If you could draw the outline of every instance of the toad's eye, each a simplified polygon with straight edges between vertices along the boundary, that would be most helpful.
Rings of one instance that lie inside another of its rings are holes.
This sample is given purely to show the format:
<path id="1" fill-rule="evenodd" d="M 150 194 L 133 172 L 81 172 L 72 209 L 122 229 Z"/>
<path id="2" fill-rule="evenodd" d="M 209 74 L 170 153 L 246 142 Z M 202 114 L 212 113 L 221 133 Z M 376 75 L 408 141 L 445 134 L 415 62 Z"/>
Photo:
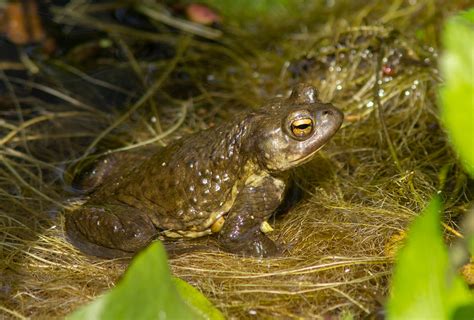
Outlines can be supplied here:
<path id="1" fill-rule="evenodd" d="M 313 122 L 311 118 L 301 118 L 303 119 L 298 119 L 291 122 L 290 127 L 292 133 L 295 137 L 300 138 L 304 138 L 308 136 L 312 133 L 313 129 Z"/>

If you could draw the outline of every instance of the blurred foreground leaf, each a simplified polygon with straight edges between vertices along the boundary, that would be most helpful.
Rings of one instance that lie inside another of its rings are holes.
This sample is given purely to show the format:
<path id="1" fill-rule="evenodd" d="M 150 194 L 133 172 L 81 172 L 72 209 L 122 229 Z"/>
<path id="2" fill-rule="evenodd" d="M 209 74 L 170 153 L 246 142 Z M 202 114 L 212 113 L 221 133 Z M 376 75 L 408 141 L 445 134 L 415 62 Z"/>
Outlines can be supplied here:
<path id="1" fill-rule="evenodd" d="M 186 282 L 180 279 L 175 277 L 173 281 L 179 293 L 183 299 L 186 304 L 197 313 L 206 319 L 221 320 L 225 319 L 221 312 L 213 306 L 211 302 L 199 291 L 195 288 Z"/>
<path id="2" fill-rule="evenodd" d="M 444 244 L 440 225 L 441 200 L 436 196 L 421 215 L 415 219 L 410 228 L 405 246 L 401 249 L 397 257 L 397 262 L 392 281 L 391 295 L 388 304 L 388 319 L 473 319 L 474 315 L 474 297 L 458 275 L 450 272 L 447 249 Z"/>
<path id="3" fill-rule="evenodd" d="M 67 318 L 76 320 L 81 319 L 93 320 L 98 319 L 223 319 L 222 314 L 197 290 L 181 280 L 172 278 L 167 264 L 166 253 L 161 243 L 155 242 L 134 258 L 125 274 L 116 287 L 86 306 L 81 308 Z M 175 288 L 177 282 L 179 289 Z"/>
<path id="4" fill-rule="evenodd" d="M 443 43 L 445 51 L 440 60 L 442 73 L 445 79 L 445 86 L 441 89 L 442 113 L 442 118 L 452 143 L 467 171 L 474 178 L 474 8 L 463 14 L 450 19 L 446 24 L 443 34 Z"/>

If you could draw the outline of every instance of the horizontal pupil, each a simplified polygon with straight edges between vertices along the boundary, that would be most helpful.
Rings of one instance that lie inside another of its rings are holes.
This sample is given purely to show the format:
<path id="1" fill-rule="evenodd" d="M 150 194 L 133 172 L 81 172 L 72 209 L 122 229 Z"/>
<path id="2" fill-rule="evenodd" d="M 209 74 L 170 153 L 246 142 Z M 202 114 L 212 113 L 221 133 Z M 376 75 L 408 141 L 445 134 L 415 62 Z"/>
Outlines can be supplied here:
<path id="1" fill-rule="evenodd" d="M 311 124 L 300 124 L 302 125 L 298 125 L 294 127 L 302 130 L 303 130 L 311 126 L 309 125 Z"/>

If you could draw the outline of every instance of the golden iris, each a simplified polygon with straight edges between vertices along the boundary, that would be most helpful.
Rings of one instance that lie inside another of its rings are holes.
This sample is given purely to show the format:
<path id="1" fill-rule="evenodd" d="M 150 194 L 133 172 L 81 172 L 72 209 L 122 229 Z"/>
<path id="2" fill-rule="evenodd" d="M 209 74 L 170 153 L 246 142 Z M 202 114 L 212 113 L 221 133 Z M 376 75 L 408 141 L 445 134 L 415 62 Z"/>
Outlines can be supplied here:
<path id="1" fill-rule="evenodd" d="M 300 119 L 294 120 L 291 124 L 291 132 L 297 137 L 304 137 L 310 135 L 313 130 L 313 123 L 312 119 L 308 118 L 302 118 L 304 119 Z"/>

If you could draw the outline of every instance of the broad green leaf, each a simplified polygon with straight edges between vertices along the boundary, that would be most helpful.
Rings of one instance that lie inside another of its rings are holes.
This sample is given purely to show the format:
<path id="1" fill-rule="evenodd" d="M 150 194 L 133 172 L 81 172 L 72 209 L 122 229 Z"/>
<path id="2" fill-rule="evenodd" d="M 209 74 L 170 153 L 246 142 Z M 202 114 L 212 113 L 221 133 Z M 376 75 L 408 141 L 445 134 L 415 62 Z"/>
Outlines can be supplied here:
<path id="1" fill-rule="evenodd" d="M 441 70 L 445 80 L 445 86 L 441 89 L 442 113 L 442 117 L 443 121 L 453 145 L 466 169 L 469 174 L 474 178 L 474 39 L 474 8 L 469 11 L 456 17 L 452 18 L 447 22 L 443 35 L 443 44 L 445 50 L 441 58 L 440 63 Z"/>
<path id="2" fill-rule="evenodd" d="M 474 8 L 470 8 L 472 9 L 466 11 L 462 13 L 461 14 L 460 16 L 468 21 L 472 23 L 474 23 Z"/>
<path id="3" fill-rule="evenodd" d="M 93 302 L 68 317 L 75 320 L 82 319 L 92 320 L 100 319 L 219 319 L 220 312 L 212 306 L 208 300 L 193 288 L 192 294 L 185 294 L 185 299 L 180 295 L 181 289 L 178 291 L 175 285 L 175 281 L 171 276 L 167 262 L 166 253 L 161 243 L 155 242 L 134 258 L 127 271 L 116 287 Z"/>
<path id="4" fill-rule="evenodd" d="M 448 260 L 448 253 L 443 240 L 440 224 L 441 200 L 436 196 L 421 215 L 415 219 L 410 228 L 405 246 L 399 251 L 392 281 L 391 294 L 388 303 L 388 319 L 428 319 L 432 320 L 441 319 L 454 319 L 454 315 L 459 316 L 459 312 L 472 307 L 474 302 L 474 298 L 462 280 L 450 270 Z"/>
<path id="5" fill-rule="evenodd" d="M 192 286 L 186 282 L 178 278 L 173 278 L 174 283 L 179 293 L 183 299 L 186 304 L 197 313 L 202 315 L 205 319 L 221 320 L 225 319 L 221 312 L 217 309 L 212 304 L 202 293 Z"/>

